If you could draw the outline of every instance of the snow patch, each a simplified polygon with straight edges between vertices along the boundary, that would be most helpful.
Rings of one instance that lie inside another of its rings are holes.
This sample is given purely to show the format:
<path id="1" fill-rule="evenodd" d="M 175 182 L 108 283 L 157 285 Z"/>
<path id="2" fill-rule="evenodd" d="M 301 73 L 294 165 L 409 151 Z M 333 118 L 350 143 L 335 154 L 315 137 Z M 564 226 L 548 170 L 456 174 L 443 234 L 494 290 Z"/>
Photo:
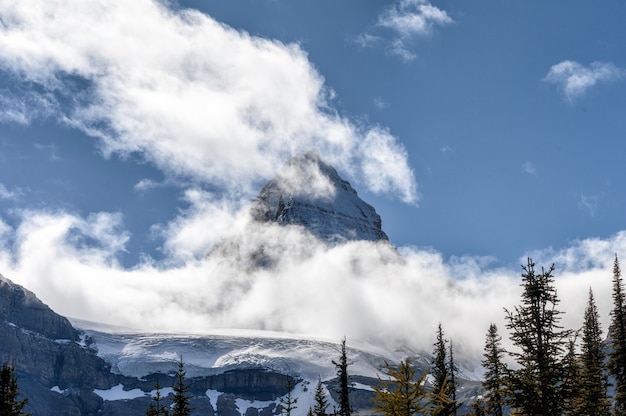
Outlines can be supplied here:
<path id="1" fill-rule="evenodd" d="M 356 389 L 370 391 L 374 391 L 374 390 L 372 386 L 356 382 L 353 382 L 352 385 L 353 388 Z"/>
<path id="2" fill-rule="evenodd" d="M 166 397 L 171 394 L 174 394 L 174 392 L 173 388 L 169 387 L 165 388 L 161 388 L 160 390 L 160 393 L 161 397 Z M 150 392 L 150 396 L 154 398 L 155 397 L 156 397 L 157 390 L 155 389 Z"/>
<path id="3" fill-rule="evenodd" d="M 143 391 L 139 389 L 135 389 L 127 391 L 124 390 L 124 386 L 121 384 L 117 385 L 108 390 L 102 390 L 94 389 L 94 393 L 101 397 L 102 399 L 106 401 L 127 400 L 145 396 L 146 395 Z"/>
<path id="4" fill-rule="evenodd" d="M 67 394 L 67 389 L 63 390 L 60 389 L 59 386 L 55 386 L 50 389 L 50 390 L 57 393 L 64 395 Z"/>
<path id="5" fill-rule="evenodd" d="M 244 414 L 248 408 L 255 408 L 259 409 L 268 407 L 271 403 L 279 404 L 279 400 L 271 401 L 253 401 L 237 398 L 235 402 L 237 407 L 242 414 Z"/>
<path id="6" fill-rule="evenodd" d="M 218 398 L 222 393 L 216 390 L 214 390 L 208 389 L 210 390 L 206 390 L 205 395 L 209 398 L 211 406 L 212 406 L 214 411 L 216 411 L 217 401 Z"/>

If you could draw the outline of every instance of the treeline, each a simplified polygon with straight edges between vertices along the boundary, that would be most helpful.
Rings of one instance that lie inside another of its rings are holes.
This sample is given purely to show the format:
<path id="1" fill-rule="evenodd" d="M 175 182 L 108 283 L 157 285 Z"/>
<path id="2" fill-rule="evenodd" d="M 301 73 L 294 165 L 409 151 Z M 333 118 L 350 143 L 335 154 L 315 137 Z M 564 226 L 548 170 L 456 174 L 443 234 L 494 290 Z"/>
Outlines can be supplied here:
<path id="1" fill-rule="evenodd" d="M 510 310 L 505 309 L 506 326 L 514 349 L 509 351 L 503 348 L 497 326 L 492 322 L 487 330 L 482 363 L 485 369 L 483 382 L 484 394 L 467 404 L 473 409 L 469 414 L 480 416 L 524 415 L 529 416 L 593 416 L 626 415 L 626 297 L 617 255 L 613 267 L 613 306 L 606 345 L 593 293 L 590 287 L 584 314 L 584 321 L 581 330 L 566 329 L 560 325 L 563 312 L 558 309 L 559 300 L 554 284 L 554 266 L 537 272 L 531 258 L 523 268 L 521 303 Z M 378 412 L 391 416 L 411 416 L 415 415 L 446 416 L 456 415 L 460 406 L 456 399 L 456 383 L 452 344 L 447 347 L 440 324 L 431 367 L 417 377 L 409 359 L 404 360 L 397 366 L 386 365 L 386 377 L 375 390 L 374 406 Z M 424 380 L 432 373 L 432 386 L 428 389 Z M 517 365 L 509 367 L 507 357 Z"/>

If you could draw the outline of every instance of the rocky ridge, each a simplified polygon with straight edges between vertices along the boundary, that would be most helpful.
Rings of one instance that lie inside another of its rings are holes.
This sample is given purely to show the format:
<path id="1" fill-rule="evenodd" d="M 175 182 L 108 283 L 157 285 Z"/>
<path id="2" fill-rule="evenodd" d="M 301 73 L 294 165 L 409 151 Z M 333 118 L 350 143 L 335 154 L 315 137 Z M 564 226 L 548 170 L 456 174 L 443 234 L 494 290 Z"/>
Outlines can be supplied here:
<path id="1" fill-rule="evenodd" d="M 321 240 L 332 243 L 357 240 L 380 241 L 388 241 L 388 237 L 382 229 L 381 218 L 372 206 L 363 201 L 347 180 L 342 179 L 334 168 L 322 160 L 318 152 L 313 151 L 296 156 L 286 162 L 274 178 L 269 181 L 262 189 L 252 205 L 252 217 L 261 222 L 273 222 L 285 225 L 298 225 L 303 227 Z"/>

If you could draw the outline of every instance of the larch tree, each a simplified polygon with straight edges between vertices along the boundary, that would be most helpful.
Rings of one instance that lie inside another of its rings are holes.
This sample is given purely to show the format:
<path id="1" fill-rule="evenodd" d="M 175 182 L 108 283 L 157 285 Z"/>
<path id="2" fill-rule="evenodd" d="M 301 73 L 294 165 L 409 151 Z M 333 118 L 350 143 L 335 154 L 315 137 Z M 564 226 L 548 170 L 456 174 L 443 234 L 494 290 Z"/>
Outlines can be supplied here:
<path id="1" fill-rule="evenodd" d="M 190 384 L 187 384 L 185 379 L 186 375 L 186 371 L 184 369 L 184 363 L 181 355 L 178 365 L 178 368 L 174 375 L 175 381 L 173 388 L 174 393 L 172 401 L 172 416 L 190 416 L 192 409 L 190 406 L 191 395 L 189 393 Z"/>
<path id="2" fill-rule="evenodd" d="M 400 362 L 398 366 L 394 367 L 386 363 L 385 368 L 385 378 L 378 377 L 379 385 L 374 387 L 374 396 L 373 401 L 375 410 L 388 416 L 409 416 L 426 414 L 430 412 L 431 408 L 431 398 L 426 388 L 425 381 L 428 374 L 428 370 L 424 371 L 420 378 L 415 381 L 415 370 L 412 366 L 410 360 L 408 359 Z"/>
<path id="3" fill-rule="evenodd" d="M 511 353 L 520 368 L 509 372 L 507 377 L 508 393 L 511 406 L 524 415 L 533 416 L 561 415 L 564 409 L 566 396 L 569 387 L 566 382 L 567 370 L 564 360 L 568 341 L 573 331 L 563 329 L 559 324 L 562 312 L 557 309 L 559 301 L 554 285 L 554 264 L 547 270 L 542 269 L 541 273 L 535 272 L 534 264 L 529 257 L 526 267 L 523 265 L 522 282 L 523 291 L 520 305 L 515 307 L 512 312 L 505 309 L 511 341 L 519 350 Z"/>
<path id="4" fill-rule="evenodd" d="M 504 381 L 507 369 L 503 361 L 505 350 L 501 344 L 502 339 L 498 332 L 496 324 L 491 323 L 488 330 L 485 343 L 482 364 L 485 370 L 484 377 L 482 384 L 485 391 L 484 398 L 484 411 L 486 415 L 499 416 L 503 416 L 504 396 L 505 398 L 504 387 Z"/>
<path id="5" fill-rule="evenodd" d="M 599 315 L 591 288 L 590 287 L 588 302 L 585 310 L 584 317 L 580 358 L 580 369 L 578 387 L 576 391 L 574 414 L 578 416 L 607 416 L 610 411 L 610 402 L 607 395 L 608 382 L 605 364 L 605 355 L 603 348 L 602 332 Z"/>
<path id="6" fill-rule="evenodd" d="M 617 255 L 615 257 L 613 271 L 613 308 L 611 312 L 611 321 L 609 329 L 609 333 L 611 341 L 611 348 L 607 365 L 610 375 L 614 377 L 614 385 L 613 410 L 616 415 L 626 415 L 626 307 L 626 303 L 623 283 Z"/>
<path id="7" fill-rule="evenodd" d="M 347 368 L 349 364 L 348 362 L 346 350 L 346 339 L 344 338 L 341 343 L 340 352 L 340 357 L 338 361 L 332 361 L 336 368 L 336 372 L 339 379 L 339 411 L 338 416 L 350 416 L 352 412 L 349 399 L 349 395 L 350 383 Z"/>
<path id="8" fill-rule="evenodd" d="M 28 402 L 28 398 L 18 399 L 19 395 L 19 389 L 17 379 L 15 375 L 15 370 L 13 365 L 6 364 L 6 362 L 2 364 L 2 368 L 0 371 L 0 415 L 5 416 L 25 416 L 30 415 L 23 410 Z"/>

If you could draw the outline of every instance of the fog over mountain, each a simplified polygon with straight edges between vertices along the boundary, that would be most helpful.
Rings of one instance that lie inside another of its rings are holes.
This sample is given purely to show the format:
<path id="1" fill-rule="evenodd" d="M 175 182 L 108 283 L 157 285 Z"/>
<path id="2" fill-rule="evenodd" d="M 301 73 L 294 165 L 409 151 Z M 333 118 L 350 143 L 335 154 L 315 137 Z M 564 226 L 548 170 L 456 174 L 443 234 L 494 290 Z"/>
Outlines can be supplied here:
<path id="1" fill-rule="evenodd" d="M 441 322 L 447 335 L 453 339 L 460 358 L 480 357 L 485 332 L 490 322 L 495 322 L 504 330 L 504 307 L 510 308 L 519 301 L 519 270 L 491 269 L 489 259 L 465 257 L 446 260 L 433 248 L 395 247 L 384 238 L 329 241 L 319 238 L 320 228 L 309 229 L 303 222 L 260 221 L 251 217 L 249 212 L 258 212 L 259 199 L 237 211 L 231 211 L 228 203 L 216 209 L 216 203 L 197 197 L 191 212 L 169 226 L 176 229 L 175 237 L 168 242 L 172 247 L 180 241 L 179 250 L 189 247 L 210 247 L 202 255 L 172 257 L 171 263 L 158 263 L 148 260 L 133 269 L 125 269 L 116 262 L 116 251 L 123 250 L 126 237 L 120 216 L 103 212 L 84 218 L 66 213 L 31 213 L 14 233 L 6 231 L 0 265 L 3 274 L 33 291 L 56 311 L 62 315 L 145 330 L 205 333 L 229 328 L 267 330 L 311 336 L 335 341 L 344 337 L 382 345 L 386 347 L 405 346 L 425 351 L 431 350 L 437 323 Z M 585 297 L 589 287 L 593 287 L 606 328 L 610 304 L 611 258 L 625 246 L 625 235 L 619 234 L 611 241 L 585 240 L 564 251 L 531 253 L 539 266 L 557 261 L 556 281 L 565 314 L 564 325 L 577 329 L 581 323 Z M 289 178 L 293 200 L 302 193 L 310 203 L 321 201 L 323 215 L 332 217 L 333 201 L 351 201 L 366 208 L 349 185 L 318 157 L 297 156 L 286 165 L 294 175 Z M 370 212 L 352 211 L 342 202 L 336 206 L 336 212 L 353 212 L 378 224 L 378 218 L 373 208 Z M 202 228 L 202 218 L 215 218 L 219 208 L 220 234 L 210 234 L 215 228 Z M 339 235 L 361 235 L 351 230 L 342 222 L 334 225 Z M 261 193 L 261 198 L 268 193 L 271 181 Z M 201 241 L 185 241 L 185 235 Z"/>

